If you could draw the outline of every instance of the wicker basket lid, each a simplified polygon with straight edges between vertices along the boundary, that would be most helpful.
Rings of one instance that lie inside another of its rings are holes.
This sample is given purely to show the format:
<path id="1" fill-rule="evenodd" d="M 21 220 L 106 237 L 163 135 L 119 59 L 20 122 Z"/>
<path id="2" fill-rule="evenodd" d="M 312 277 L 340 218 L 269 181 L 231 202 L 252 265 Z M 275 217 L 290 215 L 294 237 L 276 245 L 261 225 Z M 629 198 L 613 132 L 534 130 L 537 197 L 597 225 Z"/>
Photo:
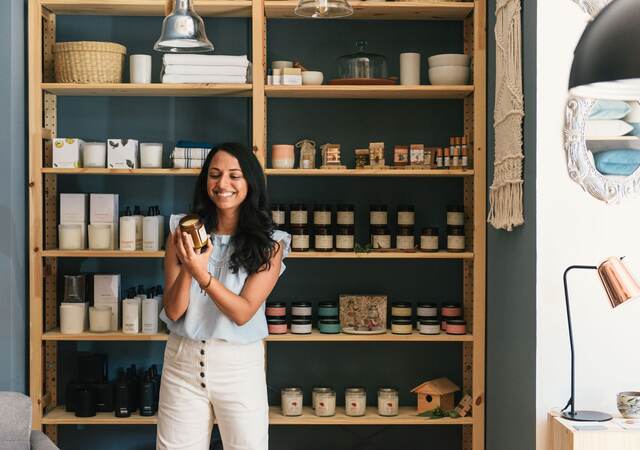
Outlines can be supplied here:
<path id="1" fill-rule="evenodd" d="M 118 43 L 91 41 L 77 41 L 73 42 L 59 42 L 55 44 L 54 52 L 58 53 L 72 51 L 96 51 L 113 53 L 126 54 L 126 47 Z"/>

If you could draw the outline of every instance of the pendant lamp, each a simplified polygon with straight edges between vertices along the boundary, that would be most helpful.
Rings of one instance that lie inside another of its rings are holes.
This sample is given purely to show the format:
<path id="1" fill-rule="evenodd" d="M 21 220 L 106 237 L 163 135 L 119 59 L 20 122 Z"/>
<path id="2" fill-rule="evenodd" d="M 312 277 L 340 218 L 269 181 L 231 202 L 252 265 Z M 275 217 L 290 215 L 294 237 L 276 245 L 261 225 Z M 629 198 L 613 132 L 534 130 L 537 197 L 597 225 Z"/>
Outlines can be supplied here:
<path id="1" fill-rule="evenodd" d="M 154 46 L 154 50 L 162 52 L 179 53 L 197 53 L 213 51 L 213 45 L 206 36 L 204 23 L 201 17 L 194 11 L 191 0 L 175 0 L 171 13 L 165 17 L 162 27 L 162 32 L 160 37 Z"/>
<path id="2" fill-rule="evenodd" d="M 302 17 L 319 18 L 337 18 L 349 16 L 353 14 L 353 9 L 347 0 L 300 0 L 294 11 L 295 14 Z"/>

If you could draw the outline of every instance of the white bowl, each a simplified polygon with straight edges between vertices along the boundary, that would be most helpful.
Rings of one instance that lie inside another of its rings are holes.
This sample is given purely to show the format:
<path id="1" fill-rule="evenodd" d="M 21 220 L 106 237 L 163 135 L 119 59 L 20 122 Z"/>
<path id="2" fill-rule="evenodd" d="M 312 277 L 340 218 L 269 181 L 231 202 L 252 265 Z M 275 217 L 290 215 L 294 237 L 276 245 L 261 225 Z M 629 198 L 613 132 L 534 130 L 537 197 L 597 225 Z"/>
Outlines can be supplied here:
<path id="1" fill-rule="evenodd" d="M 303 71 L 302 74 L 302 81 L 303 85 L 321 85 L 323 82 L 323 73 L 319 71 Z"/>
<path id="2" fill-rule="evenodd" d="M 428 63 L 430 68 L 445 66 L 464 66 L 468 67 L 470 64 L 470 55 L 460 54 L 438 54 L 440 55 L 435 55 L 428 58 Z"/>
<path id="3" fill-rule="evenodd" d="M 468 67 L 460 66 L 442 66 L 429 69 L 429 77 L 431 85 L 467 85 L 469 78 L 470 70 Z"/>

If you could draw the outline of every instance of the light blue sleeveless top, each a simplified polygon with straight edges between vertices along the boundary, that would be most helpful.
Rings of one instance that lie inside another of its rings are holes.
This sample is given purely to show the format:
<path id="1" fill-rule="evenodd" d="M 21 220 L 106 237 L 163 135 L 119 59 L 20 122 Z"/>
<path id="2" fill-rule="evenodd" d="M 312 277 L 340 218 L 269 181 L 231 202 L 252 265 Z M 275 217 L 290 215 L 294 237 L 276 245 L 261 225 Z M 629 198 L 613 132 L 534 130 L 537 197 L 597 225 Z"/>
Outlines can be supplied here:
<path id="1" fill-rule="evenodd" d="M 184 315 L 176 321 L 169 320 L 163 308 L 159 317 L 166 323 L 171 333 L 195 340 L 219 339 L 234 343 L 243 344 L 255 342 L 263 339 L 268 335 L 268 331 L 265 314 L 265 301 L 258 309 L 255 314 L 248 322 L 241 326 L 236 324 L 223 313 L 206 293 L 202 293 L 197 281 L 192 280 L 189 305 Z M 236 274 L 229 267 L 229 260 L 233 252 L 233 246 L 230 242 L 231 236 L 212 233 L 211 238 L 214 247 L 209 260 L 208 271 L 228 289 L 238 296 L 241 292 L 248 275 L 245 269 L 240 267 Z M 290 252 L 291 238 L 290 234 L 276 229 L 272 234 L 272 238 L 283 246 L 283 260 Z M 172 234 L 177 227 L 180 219 L 185 215 L 172 215 L 170 219 L 170 229 Z M 283 261 L 280 271 L 280 275 L 284 272 L 285 266 Z"/>

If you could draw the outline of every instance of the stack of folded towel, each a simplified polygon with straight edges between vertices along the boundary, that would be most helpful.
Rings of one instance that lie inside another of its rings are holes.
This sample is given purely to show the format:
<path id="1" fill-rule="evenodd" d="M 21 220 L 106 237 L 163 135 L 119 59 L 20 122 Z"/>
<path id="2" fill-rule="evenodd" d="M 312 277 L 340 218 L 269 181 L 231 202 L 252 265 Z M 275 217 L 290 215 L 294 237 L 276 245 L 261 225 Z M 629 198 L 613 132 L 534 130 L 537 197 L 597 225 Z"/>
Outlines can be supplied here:
<path id="1" fill-rule="evenodd" d="M 240 84 L 247 83 L 248 69 L 250 65 L 246 55 L 237 56 L 223 55 L 170 54 L 163 55 L 162 83 L 217 83 Z"/>
<path id="2" fill-rule="evenodd" d="M 176 143 L 174 150 L 170 156 L 174 168 L 201 168 L 209 152 L 212 148 L 211 144 L 204 142 L 198 142 L 183 140 L 181 140 Z"/>

